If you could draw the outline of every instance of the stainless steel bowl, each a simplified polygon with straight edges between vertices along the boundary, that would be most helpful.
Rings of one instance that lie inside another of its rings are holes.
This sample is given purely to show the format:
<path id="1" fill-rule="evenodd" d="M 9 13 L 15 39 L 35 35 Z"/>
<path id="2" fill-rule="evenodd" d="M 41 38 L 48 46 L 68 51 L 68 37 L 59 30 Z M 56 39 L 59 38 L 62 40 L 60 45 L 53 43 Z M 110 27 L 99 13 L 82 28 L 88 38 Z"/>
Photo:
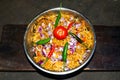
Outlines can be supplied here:
<path id="1" fill-rule="evenodd" d="M 87 23 L 87 25 L 91 26 L 89 28 L 93 31 L 94 39 L 94 45 L 92 50 L 90 54 L 86 56 L 88 57 L 85 59 L 83 64 L 76 68 L 68 71 L 61 72 L 57 72 L 49 71 L 41 67 L 34 62 L 32 58 L 31 52 L 28 50 L 31 46 L 31 44 L 30 46 L 31 42 L 29 38 L 31 34 L 30 31 L 32 27 L 31 25 L 36 21 L 34 20 L 36 20 L 41 16 L 48 13 L 53 12 L 58 12 L 60 9 L 60 7 L 59 7 L 57 8 L 50 9 L 42 13 L 33 19 L 27 27 L 27 29 L 24 36 L 24 47 L 25 53 L 28 59 L 35 67 L 41 71 L 43 71 L 43 72 L 55 75 L 64 75 L 69 74 L 75 72 L 79 70 L 89 62 L 93 55 L 96 45 L 96 38 L 95 33 L 93 27 L 93 26 L 88 20 L 88 19 L 83 16 L 83 15 L 76 11 L 69 9 L 65 8 L 61 8 L 61 10 L 65 12 L 69 12 L 75 15 L 80 17 L 80 18 L 85 20 Z"/>

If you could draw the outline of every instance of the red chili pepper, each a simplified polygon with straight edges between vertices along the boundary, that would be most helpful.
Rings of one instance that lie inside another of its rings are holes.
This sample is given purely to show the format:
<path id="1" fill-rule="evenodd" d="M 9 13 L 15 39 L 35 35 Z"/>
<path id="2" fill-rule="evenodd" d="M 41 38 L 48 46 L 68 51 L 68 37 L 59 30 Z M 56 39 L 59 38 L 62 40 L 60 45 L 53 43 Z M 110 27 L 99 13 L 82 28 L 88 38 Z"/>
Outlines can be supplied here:
<path id="1" fill-rule="evenodd" d="M 55 45 L 53 44 L 49 53 L 48 54 L 46 59 L 42 65 L 46 64 L 46 63 L 50 57 L 51 57 L 55 49 Z"/>
<path id="2" fill-rule="evenodd" d="M 52 55 L 55 49 L 55 45 L 53 44 L 49 53 L 48 54 L 47 58 L 50 58 Z"/>
<path id="3" fill-rule="evenodd" d="M 72 26 L 74 22 L 71 22 L 68 26 L 67 30 L 69 30 Z"/>

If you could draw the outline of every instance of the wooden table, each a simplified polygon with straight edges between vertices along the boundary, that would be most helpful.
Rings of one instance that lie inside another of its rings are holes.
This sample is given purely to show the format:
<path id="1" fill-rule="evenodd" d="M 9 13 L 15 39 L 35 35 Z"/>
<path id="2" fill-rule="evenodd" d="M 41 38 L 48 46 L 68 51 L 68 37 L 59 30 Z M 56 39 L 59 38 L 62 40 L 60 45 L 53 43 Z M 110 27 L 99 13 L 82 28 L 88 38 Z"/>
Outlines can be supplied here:
<path id="1" fill-rule="evenodd" d="M 97 43 L 96 50 L 95 49 L 94 55 L 90 62 L 86 65 L 84 69 L 86 71 L 88 70 L 93 71 L 99 71 L 103 70 L 103 71 L 120 70 L 120 26 L 108 26 L 98 25 L 94 25 L 96 35 L 97 39 Z M 36 69 L 32 67 L 32 66 L 27 59 L 25 55 L 24 49 L 23 46 L 23 39 L 24 35 L 27 25 L 22 25 L 8 24 L 3 26 L 1 39 L 0 46 L 0 71 L 36 71 Z"/>

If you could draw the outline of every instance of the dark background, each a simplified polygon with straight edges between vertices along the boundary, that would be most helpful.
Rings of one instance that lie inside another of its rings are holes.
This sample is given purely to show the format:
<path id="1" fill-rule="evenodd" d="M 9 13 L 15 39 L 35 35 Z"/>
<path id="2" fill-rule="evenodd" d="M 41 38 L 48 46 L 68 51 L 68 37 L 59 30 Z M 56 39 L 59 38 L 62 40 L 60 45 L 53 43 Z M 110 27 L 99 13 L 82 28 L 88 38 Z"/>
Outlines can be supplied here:
<path id="1" fill-rule="evenodd" d="M 0 36 L 1 38 L 2 27 L 7 24 L 27 24 L 36 16 L 42 12 L 48 9 L 56 7 L 59 7 L 60 0 L 0 0 Z M 116 25 L 120 26 L 120 0 L 63 0 L 62 2 L 64 7 L 76 10 L 76 11 L 80 12 L 90 20 L 93 25 L 99 25 L 116 26 Z M 90 72 L 83 72 L 67 80 L 70 80 L 106 80 L 119 80 L 120 78 L 120 72 L 116 71 L 97 71 L 95 71 Z M 0 80 L 21 80 L 34 80 L 32 79 L 39 80 L 45 80 L 50 79 L 44 76 L 43 76 L 36 72 L 0 72 Z"/>

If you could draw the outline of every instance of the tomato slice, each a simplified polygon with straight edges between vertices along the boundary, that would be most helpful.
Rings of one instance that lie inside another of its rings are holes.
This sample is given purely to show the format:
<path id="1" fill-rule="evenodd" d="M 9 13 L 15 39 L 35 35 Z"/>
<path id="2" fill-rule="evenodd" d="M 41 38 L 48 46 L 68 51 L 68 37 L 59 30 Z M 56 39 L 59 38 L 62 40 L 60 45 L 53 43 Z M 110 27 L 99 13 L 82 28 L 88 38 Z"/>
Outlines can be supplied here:
<path id="1" fill-rule="evenodd" d="M 63 26 L 58 26 L 54 29 L 53 33 L 55 38 L 59 39 L 60 40 L 65 39 L 68 34 L 68 33 L 67 29 Z"/>

